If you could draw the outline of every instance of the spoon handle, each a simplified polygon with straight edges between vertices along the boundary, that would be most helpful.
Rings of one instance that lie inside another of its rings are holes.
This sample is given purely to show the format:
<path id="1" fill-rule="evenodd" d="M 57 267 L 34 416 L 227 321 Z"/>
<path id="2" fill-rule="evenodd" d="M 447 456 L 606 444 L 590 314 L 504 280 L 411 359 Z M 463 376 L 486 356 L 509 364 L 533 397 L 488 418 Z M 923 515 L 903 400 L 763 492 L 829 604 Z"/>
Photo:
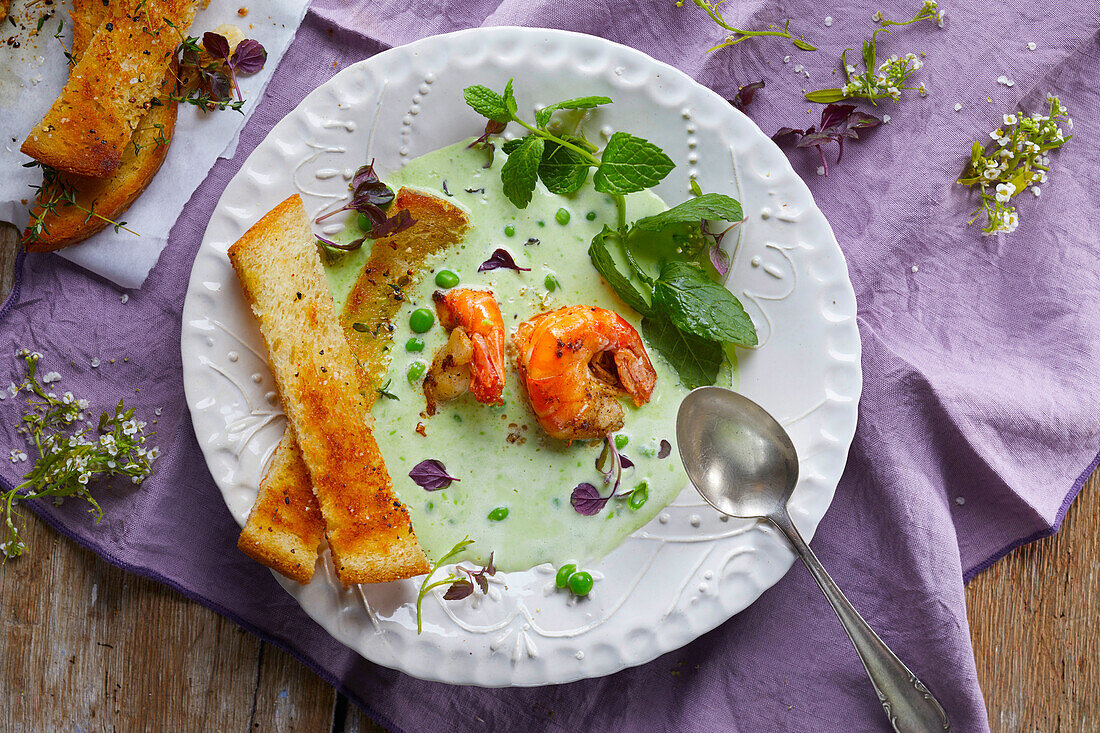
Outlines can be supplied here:
<path id="1" fill-rule="evenodd" d="M 951 727 L 946 712 L 928 689 L 898 658 L 869 626 L 836 585 L 800 534 L 787 512 L 784 510 L 768 519 L 785 534 L 823 592 L 855 647 L 894 730 L 900 733 L 940 731 L 950 731 Z"/>

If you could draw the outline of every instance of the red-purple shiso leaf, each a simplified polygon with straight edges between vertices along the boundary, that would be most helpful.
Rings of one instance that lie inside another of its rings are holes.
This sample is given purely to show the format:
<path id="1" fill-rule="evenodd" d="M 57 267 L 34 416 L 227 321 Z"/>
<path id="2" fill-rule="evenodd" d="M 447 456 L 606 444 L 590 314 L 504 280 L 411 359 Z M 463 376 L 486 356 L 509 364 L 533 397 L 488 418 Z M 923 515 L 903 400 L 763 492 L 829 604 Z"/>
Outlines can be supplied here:
<path id="1" fill-rule="evenodd" d="M 428 491 L 434 491 L 444 489 L 450 486 L 452 482 L 461 480 L 448 474 L 443 463 L 436 459 L 425 459 L 416 465 L 409 473 L 410 478 L 422 488 Z"/>
<path id="2" fill-rule="evenodd" d="M 248 75 L 256 73 L 264 67 L 267 57 L 267 52 L 261 43 L 253 39 L 245 39 L 240 42 L 229 60 L 230 66 L 237 72 Z"/>
<path id="3" fill-rule="evenodd" d="M 401 209 L 395 215 L 388 218 L 373 227 L 369 235 L 374 238 L 380 238 L 392 235 L 405 229 L 416 223 L 407 209 Z"/>
<path id="4" fill-rule="evenodd" d="M 226 37 L 220 34 L 210 31 L 208 31 L 203 34 L 202 43 L 203 47 L 212 57 L 223 60 L 228 60 L 230 53 L 230 46 Z"/>
<path id="5" fill-rule="evenodd" d="M 484 272 L 502 268 L 509 269 L 516 271 L 529 271 L 532 269 L 518 266 L 515 262 L 511 254 L 502 248 L 497 248 L 493 253 L 490 258 L 481 264 L 478 269 L 478 272 Z"/>
<path id="6" fill-rule="evenodd" d="M 589 483 L 585 482 L 575 487 L 571 495 L 570 502 L 574 509 L 579 513 L 586 516 L 591 516 L 599 513 L 607 502 L 608 498 L 601 497 L 595 486 Z"/>
<path id="7" fill-rule="evenodd" d="M 473 592 L 474 588 L 473 584 L 470 580 L 462 579 L 451 584 L 443 597 L 444 600 L 459 600 L 470 596 Z"/>
<path id="8" fill-rule="evenodd" d="M 748 106 L 753 100 L 755 93 L 759 90 L 765 88 L 765 83 L 762 79 L 761 81 L 749 84 L 741 87 L 733 99 L 727 100 L 732 106 L 745 113 Z"/>

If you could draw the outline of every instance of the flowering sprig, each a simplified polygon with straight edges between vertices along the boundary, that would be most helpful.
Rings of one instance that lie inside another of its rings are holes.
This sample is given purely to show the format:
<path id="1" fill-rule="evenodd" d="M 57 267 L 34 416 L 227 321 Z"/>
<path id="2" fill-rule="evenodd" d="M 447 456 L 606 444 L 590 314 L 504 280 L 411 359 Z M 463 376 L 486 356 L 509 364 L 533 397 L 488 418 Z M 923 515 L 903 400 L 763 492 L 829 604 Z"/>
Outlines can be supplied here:
<path id="1" fill-rule="evenodd" d="M 769 26 L 769 30 L 763 30 L 755 31 L 738 29 L 727 22 L 722 15 L 719 8 L 724 0 L 719 0 L 713 3 L 708 0 L 691 0 L 695 5 L 707 12 L 713 21 L 729 33 L 723 41 L 708 49 L 707 53 L 732 46 L 754 37 L 771 36 L 783 37 L 791 40 L 794 45 L 801 50 L 810 51 L 816 50 L 816 47 L 802 39 L 794 37 L 789 31 L 790 19 L 786 20 L 782 32 L 773 26 Z M 677 0 L 676 7 L 682 7 L 685 0 Z"/>
<path id="2" fill-rule="evenodd" d="M 11 398 L 25 392 L 31 395 L 28 399 L 29 411 L 25 413 L 18 431 L 32 444 L 38 456 L 23 482 L 11 490 L 0 494 L 0 507 L 6 539 L 0 546 L 0 554 L 6 559 L 20 556 L 26 549 L 15 523 L 16 505 L 29 499 L 75 497 L 88 501 L 96 515 L 96 523 L 102 518 L 102 509 L 90 492 L 89 483 L 101 477 L 129 476 L 134 484 L 140 484 L 150 473 L 152 464 L 159 454 L 159 448 L 146 449 L 145 423 L 134 419 L 134 408 L 126 410 L 121 399 L 113 413 L 103 412 L 96 428 L 84 419 L 89 402 L 66 392 L 59 396 L 42 385 L 60 379 L 53 372 L 38 380 L 36 373 L 41 354 L 24 349 L 18 353 L 26 362 L 27 375 L 20 385 L 13 383 L 6 389 Z M 27 461 L 27 454 L 20 449 L 14 449 L 9 456 L 13 462 Z"/>
<path id="3" fill-rule="evenodd" d="M 1047 183 L 1050 161 L 1047 152 L 1060 147 L 1073 136 L 1063 134 L 1062 123 L 1072 129 L 1072 121 L 1058 97 L 1048 94 L 1049 115 L 1004 114 L 1003 119 L 1004 127 L 990 133 L 991 143 L 987 150 L 980 140 L 973 143 L 971 157 L 958 181 L 962 185 L 980 189 L 981 206 L 973 212 L 968 224 L 973 224 L 984 212 L 988 218 L 982 232 L 988 235 L 1012 232 L 1018 227 L 1019 219 L 1015 207 L 1011 205 L 1011 199 L 1028 189 L 1037 197 L 1041 195 L 1040 184 Z"/>
<path id="4" fill-rule="evenodd" d="M 923 98 L 927 93 L 927 87 L 922 83 L 914 87 L 909 84 L 911 78 L 925 63 L 912 52 L 900 57 L 895 54 L 881 64 L 877 62 L 876 36 L 881 32 L 890 33 L 889 25 L 903 26 L 924 20 L 934 20 L 942 27 L 944 10 L 937 10 L 936 0 L 928 0 L 909 21 L 893 21 L 883 18 L 879 11 L 874 18 L 883 25 L 874 31 L 871 39 L 863 42 L 862 55 L 865 68 L 863 74 L 856 74 L 857 68 L 847 62 L 846 55 L 850 48 L 842 52 L 841 61 L 846 81 L 844 87 L 816 90 L 808 93 L 804 96 L 809 101 L 821 103 L 832 103 L 844 100 L 861 98 L 870 100 L 873 105 L 880 99 L 899 101 L 904 90 L 917 91 Z"/>
<path id="5" fill-rule="evenodd" d="M 424 599 L 432 589 L 445 585 L 450 586 L 443 596 L 443 600 L 460 600 L 469 596 L 475 592 L 475 586 L 483 595 L 488 593 L 488 577 L 496 574 L 492 551 L 487 563 L 473 571 L 458 564 L 454 569 L 464 574 L 452 573 L 442 580 L 430 582 L 432 578 L 440 567 L 472 545 L 474 541 L 468 535 L 433 564 L 421 583 L 416 604 L 417 634 L 422 633 L 422 604 Z"/>

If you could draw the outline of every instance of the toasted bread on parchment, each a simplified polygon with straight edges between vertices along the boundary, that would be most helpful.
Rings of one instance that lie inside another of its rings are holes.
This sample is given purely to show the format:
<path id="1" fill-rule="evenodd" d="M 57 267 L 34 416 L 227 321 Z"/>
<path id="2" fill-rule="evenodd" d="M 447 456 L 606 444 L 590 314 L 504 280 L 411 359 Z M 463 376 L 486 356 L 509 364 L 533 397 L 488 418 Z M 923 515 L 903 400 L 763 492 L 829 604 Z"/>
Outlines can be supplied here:
<path id="1" fill-rule="evenodd" d="M 259 323 L 284 410 L 295 434 L 322 515 L 338 578 L 346 585 L 390 581 L 428 572 L 427 560 L 416 539 L 407 508 L 396 499 L 382 456 L 366 423 L 368 410 L 362 396 L 364 384 L 340 325 L 301 198 L 295 194 L 267 214 L 229 249 L 229 257 Z"/>
<path id="2" fill-rule="evenodd" d="M 379 384 L 388 369 L 389 359 L 385 346 L 391 342 L 388 330 L 375 328 L 373 324 L 390 322 L 402 303 L 391 286 L 407 288 L 422 275 L 428 257 L 462 241 L 469 226 L 468 218 L 461 210 L 444 200 L 403 187 L 396 195 L 394 208 L 408 210 L 415 222 L 411 227 L 373 243 L 368 261 L 348 297 L 339 319 L 364 376 L 365 400 L 370 405 L 376 394 L 374 385 Z M 288 566 L 297 568 L 300 550 L 291 555 L 286 548 L 307 545 L 312 541 L 308 533 L 312 494 L 306 482 L 297 491 L 304 500 L 278 506 L 283 500 L 283 490 L 296 481 L 309 480 L 295 441 L 288 439 L 293 430 L 289 428 L 278 446 L 238 545 L 249 556 L 300 582 L 309 582 L 310 575 L 294 576 L 281 569 Z M 292 533 L 300 526 L 304 533 L 292 538 L 267 529 L 267 518 L 273 505 L 288 522 L 284 529 Z M 358 323 L 371 324 L 369 330 L 361 331 L 353 327 Z"/>
<path id="3" fill-rule="evenodd" d="M 21 151 L 44 164 L 64 173 L 101 178 L 109 176 L 118 166 L 134 131 L 160 90 L 179 43 L 193 21 L 199 3 L 195 0 L 145 0 L 99 26 L 92 36 L 82 57 L 72 69 L 63 90 L 43 119 L 30 133 L 22 145 Z"/>

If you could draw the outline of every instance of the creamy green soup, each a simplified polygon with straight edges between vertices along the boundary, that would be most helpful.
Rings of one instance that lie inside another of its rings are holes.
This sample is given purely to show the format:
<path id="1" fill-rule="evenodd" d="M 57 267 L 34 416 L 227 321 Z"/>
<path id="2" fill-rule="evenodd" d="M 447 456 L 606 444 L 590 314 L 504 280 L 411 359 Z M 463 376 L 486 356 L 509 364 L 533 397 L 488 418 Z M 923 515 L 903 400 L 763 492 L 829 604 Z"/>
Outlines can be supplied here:
<path id="1" fill-rule="evenodd" d="M 426 333 L 413 333 L 409 315 L 418 308 L 434 309 L 435 273 L 444 268 L 459 275 L 459 287 L 491 289 L 498 299 L 509 340 L 517 324 L 539 313 L 571 304 L 591 304 L 614 310 L 640 330 L 640 316 L 620 300 L 592 267 L 586 250 L 592 238 L 605 224 L 616 225 L 619 213 L 612 199 L 587 185 L 569 197 L 551 194 L 539 183 L 529 207 L 520 211 L 501 193 L 500 168 L 506 157 L 498 151 L 492 168 L 485 169 L 486 154 L 460 143 L 422 156 L 384 179 L 395 190 L 404 185 L 443 197 L 468 213 L 472 226 L 463 244 L 439 255 L 417 287 L 406 290 L 407 299 L 396 319 L 387 392 L 397 399 L 381 397 L 374 404 L 374 431 L 398 496 L 408 505 L 417 537 L 430 559 L 439 558 L 467 535 L 475 541 L 464 557 L 483 561 L 492 550 L 496 565 L 503 570 L 524 570 L 540 563 L 595 562 L 653 517 L 680 492 L 687 481 L 675 446 L 675 415 L 686 390 L 655 349 L 647 349 L 658 376 L 651 401 L 638 409 L 624 397 L 625 421 L 617 439 L 635 467 L 624 470 L 620 492 L 645 484 L 647 499 L 611 499 L 597 516 L 581 516 L 570 504 L 571 491 L 581 482 L 591 482 L 606 496 L 611 491 L 594 465 L 603 444 L 578 440 L 571 445 L 547 436 L 537 423 L 509 354 L 502 406 L 485 406 L 468 395 L 441 405 L 433 417 L 424 417 L 425 403 L 419 377 L 410 383 L 408 373 L 421 374 L 417 362 L 427 366 L 449 334 L 437 323 Z M 341 307 L 370 252 L 358 250 L 327 270 L 334 296 Z M 428 492 L 409 477 L 410 469 L 425 459 L 439 459 L 457 480 L 444 490 Z M 633 220 L 668 208 L 654 193 L 644 192 L 627 196 L 627 215 Z M 506 249 L 526 272 L 499 269 L 478 274 L 478 267 L 498 248 Z M 406 343 L 416 335 L 424 341 L 423 351 L 407 351 Z M 673 445 L 668 457 L 657 458 L 662 439 Z M 343 238 L 361 236 L 353 223 Z"/>

